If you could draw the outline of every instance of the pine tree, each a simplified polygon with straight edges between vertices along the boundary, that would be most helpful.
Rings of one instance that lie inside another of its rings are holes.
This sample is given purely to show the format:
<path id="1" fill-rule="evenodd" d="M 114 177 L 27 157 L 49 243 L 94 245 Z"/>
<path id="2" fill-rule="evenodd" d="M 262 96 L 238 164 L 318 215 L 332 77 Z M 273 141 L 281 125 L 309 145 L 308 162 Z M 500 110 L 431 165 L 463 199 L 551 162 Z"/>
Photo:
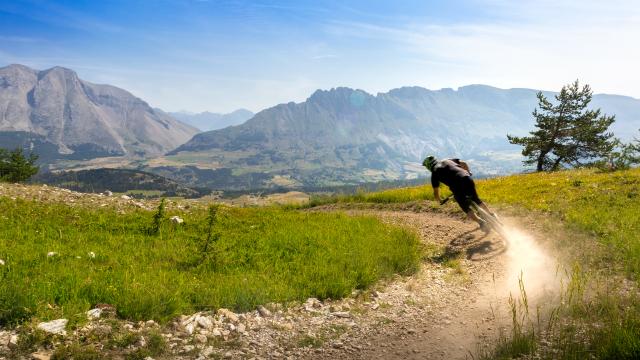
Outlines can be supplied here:
<path id="1" fill-rule="evenodd" d="M 0 149 L 0 181 L 12 182 L 12 183 L 24 181 L 28 180 L 29 178 L 37 173 L 39 169 L 35 164 L 38 157 L 35 153 L 30 153 L 28 157 L 25 156 L 22 148 L 17 148 L 10 152 L 4 149 Z"/>
<path id="2" fill-rule="evenodd" d="M 538 106 L 533 113 L 536 123 L 537 130 L 530 132 L 531 136 L 523 137 L 508 136 L 510 143 L 525 146 L 521 153 L 528 158 L 523 161 L 527 165 L 535 165 L 537 171 L 552 171 L 560 169 L 563 165 L 580 166 L 591 164 L 609 154 L 615 146 L 613 134 L 607 131 L 609 127 L 615 120 L 615 116 L 609 116 L 602 114 L 600 109 L 593 110 L 586 108 L 592 99 L 592 92 L 589 86 L 585 84 L 581 89 L 577 79 L 574 83 L 564 86 L 556 97 L 556 104 L 551 102 L 539 91 L 537 95 Z"/>
<path id="3" fill-rule="evenodd" d="M 618 139 L 614 139 L 614 150 L 610 153 L 608 157 L 601 162 L 600 168 L 611 171 L 627 169 L 634 165 L 640 164 L 640 139 L 636 138 L 634 140 L 628 143 L 624 143 Z"/>

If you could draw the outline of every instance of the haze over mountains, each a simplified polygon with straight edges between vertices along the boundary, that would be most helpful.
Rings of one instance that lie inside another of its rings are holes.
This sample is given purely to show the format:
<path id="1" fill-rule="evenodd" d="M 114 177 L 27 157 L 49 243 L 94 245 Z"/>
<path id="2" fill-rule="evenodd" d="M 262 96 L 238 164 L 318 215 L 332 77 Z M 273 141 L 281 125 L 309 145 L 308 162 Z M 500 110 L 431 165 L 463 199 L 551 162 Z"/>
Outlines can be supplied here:
<path id="1" fill-rule="evenodd" d="M 36 147 L 35 151 L 48 159 L 62 158 L 87 159 L 103 156 L 131 156 L 146 157 L 160 155 L 189 140 L 198 130 L 174 119 L 161 111 L 151 108 L 147 103 L 124 90 L 108 85 L 98 85 L 81 80 L 74 71 L 60 67 L 39 71 L 19 64 L 0 68 L 0 139 L 4 147 L 13 147 L 27 142 Z"/>
<path id="2" fill-rule="evenodd" d="M 220 129 L 230 126 L 240 125 L 255 115 L 254 113 L 245 109 L 239 109 L 227 114 L 207 112 L 198 113 L 182 112 L 170 112 L 169 115 L 173 116 L 173 117 L 202 131 L 208 131 Z"/>

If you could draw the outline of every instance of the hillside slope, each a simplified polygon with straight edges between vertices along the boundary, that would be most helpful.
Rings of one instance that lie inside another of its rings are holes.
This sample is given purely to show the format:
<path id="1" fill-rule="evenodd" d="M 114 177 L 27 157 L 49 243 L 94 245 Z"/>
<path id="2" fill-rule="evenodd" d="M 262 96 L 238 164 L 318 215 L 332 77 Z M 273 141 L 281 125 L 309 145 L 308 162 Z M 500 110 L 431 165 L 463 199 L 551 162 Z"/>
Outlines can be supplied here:
<path id="1" fill-rule="evenodd" d="M 71 70 L 60 67 L 39 71 L 20 65 L 11 65 L 0 69 L 0 138 L 3 147 L 26 145 L 33 148 L 45 161 L 58 158 L 77 159 L 88 159 L 105 156 L 148 156 L 162 154 L 189 140 L 198 130 L 177 121 L 165 113 L 151 108 L 147 103 L 124 90 L 112 86 L 93 84 L 82 80 Z"/>
<path id="2" fill-rule="evenodd" d="M 113 169 L 104 168 L 76 171 L 61 171 L 40 173 L 31 179 L 31 183 L 39 183 L 51 185 L 75 191 L 90 193 L 99 193 L 107 191 L 132 194 L 141 197 L 174 197 L 195 198 L 208 195 L 210 191 L 186 187 L 174 181 L 155 174 L 129 169 Z"/>

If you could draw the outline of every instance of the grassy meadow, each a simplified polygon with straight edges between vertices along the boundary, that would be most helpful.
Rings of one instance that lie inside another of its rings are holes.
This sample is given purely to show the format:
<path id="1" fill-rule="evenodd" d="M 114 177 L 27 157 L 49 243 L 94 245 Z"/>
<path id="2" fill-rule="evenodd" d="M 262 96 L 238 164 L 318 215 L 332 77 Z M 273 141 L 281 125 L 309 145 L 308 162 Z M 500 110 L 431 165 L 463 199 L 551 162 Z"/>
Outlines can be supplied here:
<path id="1" fill-rule="evenodd" d="M 205 309 L 229 308 L 237 310 L 249 310 L 259 304 L 305 299 L 309 297 L 338 298 L 350 294 L 353 289 L 365 288 L 380 279 L 397 273 L 406 274 L 417 269 L 420 257 L 419 241 L 415 234 L 400 228 L 383 224 L 371 217 L 352 217 L 337 213 L 302 212 L 275 208 L 218 208 L 213 228 L 206 209 L 180 213 L 170 212 L 162 216 L 157 233 L 153 232 L 154 214 L 143 210 L 122 214 L 107 208 L 93 210 L 57 204 L 0 198 L 0 258 L 6 262 L 0 269 L 0 325 L 14 325 L 32 319 L 44 320 L 65 317 L 73 321 L 84 318 L 84 312 L 100 302 L 115 306 L 119 317 L 132 320 L 153 319 L 163 321 L 178 315 Z M 179 214 L 186 221 L 183 225 L 173 225 L 166 217 Z"/>

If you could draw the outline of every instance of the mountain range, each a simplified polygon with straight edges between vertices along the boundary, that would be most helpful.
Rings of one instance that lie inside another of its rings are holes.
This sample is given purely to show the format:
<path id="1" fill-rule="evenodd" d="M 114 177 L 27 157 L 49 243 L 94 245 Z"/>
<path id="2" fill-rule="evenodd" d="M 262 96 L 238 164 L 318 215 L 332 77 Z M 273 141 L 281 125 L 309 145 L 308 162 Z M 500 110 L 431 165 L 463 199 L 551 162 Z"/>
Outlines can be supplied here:
<path id="1" fill-rule="evenodd" d="M 305 102 L 280 104 L 253 114 L 243 109 L 227 115 L 208 113 L 196 114 L 164 113 L 126 91 L 109 85 L 97 85 L 82 80 L 71 70 L 59 67 L 38 71 L 19 64 L 0 68 L 0 146 L 6 148 L 28 144 L 53 169 L 131 168 L 161 175 L 189 186 L 223 190 L 272 189 L 282 187 L 320 188 L 380 181 L 408 180 L 427 175 L 420 163 L 428 153 L 441 157 L 461 157 L 467 159 L 477 175 L 494 175 L 522 171 L 520 148 L 507 143 L 506 134 L 523 135 L 532 130 L 534 125 L 531 113 L 537 104 L 536 89 L 501 89 L 484 85 L 473 85 L 452 89 L 430 90 L 419 87 L 403 87 L 374 95 L 361 90 L 342 87 L 315 91 Z M 617 117 L 611 129 L 624 141 L 640 134 L 640 100 L 625 96 L 598 94 L 593 97 L 592 106 Z M 224 127 L 203 132 L 174 118 L 175 116 L 203 129 L 211 127 Z M 555 93 L 544 92 L 551 99 Z"/>
<path id="2" fill-rule="evenodd" d="M 152 108 L 145 102 L 126 91 L 110 85 L 99 85 L 81 80 L 74 71 L 59 66 L 41 72 L 22 65 L 10 65 L 0 69 L 0 141 L 4 147 L 14 147 L 27 143 L 48 162 L 57 159 L 88 159 L 107 156 L 147 157 L 160 155 L 175 148 L 190 139 L 198 130 L 191 126 L 181 123 L 162 111 Z"/>
<path id="3" fill-rule="evenodd" d="M 184 111 L 180 112 L 168 112 L 171 116 L 202 131 L 208 131 L 220 129 L 230 126 L 240 125 L 254 116 L 254 113 L 245 109 L 239 109 L 227 114 L 214 113 L 210 112 L 192 113 Z"/>
<path id="4" fill-rule="evenodd" d="M 302 103 L 281 104 L 258 113 L 244 124 L 219 130 L 201 133 L 168 154 L 167 159 L 180 159 L 187 167 L 180 170 L 186 180 L 213 187 L 231 185 L 232 181 L 221 182 L 216 174 L 228 169 L 237 186 L 325 186 L 386 180 L 409 179 L 427 175 L 419 163 L 428 153 L 442 157 L 462 157 L 468 159 L 478 175 L 491 175 L 523 171 L 519 148 L 507 143 L 506 134 L 523 135 L 533 129 L 532 111 L 537 106 L 536 89 L 500 89 L 483 85 L 472 85 L 454 89 L 430 90 L 418 87 L 404 87 L 375 95 L 349 88 L 337 88 L 326 91 L 318 90 Z M 592 104 L 609 114 L 616 114 L 617 121 L 611 128 L 620 138 L 629 139 L 640 129 L 640 100 L 619 95 L 595 95 Z M 156 170 L 167 176 L 172 170 L 163 167 Z M 197 165 L 208 163 L 209 169 Z M 546 92 L 547 97 L 553 97 L 554 93 Z"/>

